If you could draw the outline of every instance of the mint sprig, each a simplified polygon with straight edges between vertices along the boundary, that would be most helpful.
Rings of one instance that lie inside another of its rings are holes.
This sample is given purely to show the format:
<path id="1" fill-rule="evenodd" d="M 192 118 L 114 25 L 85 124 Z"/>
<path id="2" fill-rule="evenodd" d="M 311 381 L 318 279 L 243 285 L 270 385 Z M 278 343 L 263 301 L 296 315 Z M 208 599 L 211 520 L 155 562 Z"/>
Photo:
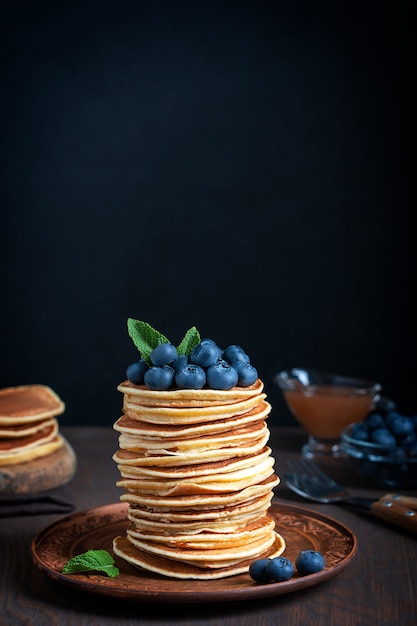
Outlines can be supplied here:
<path id="1" fill-rule="evenodd" d="M 198 331 L 194 325 L 193 327 L 188 330 L 185 335 L 181 342 L 177 348 L 177 353 L 180 355 L 184 355 L 189 356 L 195 346 L 199 344 L 201 340 L 200 335 Z"/>
<path id="2" fill-rule="evenodd" d="M 76 556 L 69 560 L 62 569 L 62 573 L 69 574 L 90 571 L 96 571 L 105 573 L 110 577 L 116 577 L 120 573 L 118 568 L 114 566 L 115 561 L 114 560 L 110 553 L 105 550 L 89 550 L 86 552 Z"/>
<path id="3" fill-rule="evenodd" d="M 128 318 L 127 324 L 128 328 L 128 333 L 137 349 L 138 349 L 142 357 L 148 365 L 152 365 L 150 356 L 154 348 L 163 343 L 172 343 L 165 336 L 154 328 L 149 324 L 145 322 L 131 318 Z M 189 356 L 194 348 L 202 340 L 198 331 L 194 325 L 186 333 L 184 337 L 178 346 L 177 351 L 179 355 L 184 355 Z"/>
<path id="4" fill-rule="evenodd" d="M 155 347 L 163 343 L 170 343 L 168 339 L 150 325 L 148 323 L 129 318 L 127 323 L 129 335 L 145 361 L 149 365 L 151 364 L 150 355 Z"/>

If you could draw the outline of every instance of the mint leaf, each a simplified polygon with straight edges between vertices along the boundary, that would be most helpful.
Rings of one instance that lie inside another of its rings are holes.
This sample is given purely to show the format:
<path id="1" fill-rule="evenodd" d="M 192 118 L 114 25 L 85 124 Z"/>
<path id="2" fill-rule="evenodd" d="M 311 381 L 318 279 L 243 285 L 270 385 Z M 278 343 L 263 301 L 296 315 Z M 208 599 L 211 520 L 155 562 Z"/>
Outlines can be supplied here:
<path id="1" fill-rule="evenodd" d="M 146 361 L 148 365 L 151 365 L 150 355 L 154 348 L 163 343 L 170 343 L 168 339 L 162 334 L 147 323 L 130 318 L 129 317 L 127 322 L 129 335 L 140 353 L 142 358 Z"/>
<path id="2" fill-rule="evenodd" d="M 115 577 L 120 573 L 118 568 L 114 566 L 115 561 L 114 560 L 110 553 L 105 550 L 90 550 L 82 554 L 76 556 L 69 560 L 62 569 L 62 573 L 66 574 L 83 572 L 88 571 L 97 571 L 105 573 L 110 577 Z"/>
<path id="3" fill-rule="evenodd" d="M 191 353 L 194 347 L 199 344 L 201 340 L 200 335 L 198 331 L 194 325 L 193 327 L 188 330 L 185 335 L 181 342 L 177 348 L 177 354 L 182 355 L 190 356 Z"/>

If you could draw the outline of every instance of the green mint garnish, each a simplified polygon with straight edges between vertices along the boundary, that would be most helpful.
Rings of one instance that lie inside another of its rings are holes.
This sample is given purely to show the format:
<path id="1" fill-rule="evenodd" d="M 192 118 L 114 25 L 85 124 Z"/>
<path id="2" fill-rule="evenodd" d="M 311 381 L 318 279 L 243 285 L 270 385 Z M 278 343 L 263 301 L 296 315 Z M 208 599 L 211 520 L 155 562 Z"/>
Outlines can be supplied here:
<path id="1" fill-rule="evenodd" d="M 182 355 L 190 356 L 191 353 L 194 347 L 199 344 L 201 340 L 200 335 L 198 331 L 194 325 L 193 327 L 188 330 L 185 335 L 181 342 L 177 348 L 177 354 Z"/>
<path id="2" fill-rule="evenodd" d="M 152 365 L 150 356 L 154 348 L 163 343 L 172 343 L 165 336 L 154 328 L 148 323 L 130 318 L 129 317 L 127 323 L 128 329 L 128 333 L 136 347 L 139 351 L 142 357 L 148 365 Z M 198 330 L 194 326 L 186 332 L 186 334 L 177 348 L 178 355 L 183 355 L 190 356 L 193 349 L 201 340 Z"/>
<path id="3" fill-rule="evenodd" d="M 133 342 L 139 351 L 142 357 L 149 366 L 151 364 L 150 355 L 155 347 L 163 343 L 170 343 L 168 339 L 147 323 L 135 319 L 129 318 L 127 323 L 128 325 L 128 332 Z"/>
<path id="4" fill-rule="evenodd" d="M 96 571 L 105 573 L 110 577 L 115 577 L 120 573 L 118 568 L 114 566 L 115 561 L 114 560 L 110 553 L 105 550 L 90 550 L 74 557 L 67 562 L 62 570 L 62 573 L 67 574 L 91 571 Z"/>

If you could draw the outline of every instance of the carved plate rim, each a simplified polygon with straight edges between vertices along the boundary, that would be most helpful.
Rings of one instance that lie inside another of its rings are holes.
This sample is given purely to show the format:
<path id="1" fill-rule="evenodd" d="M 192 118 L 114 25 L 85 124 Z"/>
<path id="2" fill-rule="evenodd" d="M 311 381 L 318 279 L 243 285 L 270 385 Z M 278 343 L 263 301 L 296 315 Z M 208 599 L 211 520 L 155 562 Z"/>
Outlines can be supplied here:
<path id="1" fill-rule="evenodd" d="M 320 551 L 326 558 L 326 568 L 320 572 L 306 576 L 296 575 L 288 581 L 261 585 L 254 583 L 248 574 L 242 574 L 228 578 L 207 581 L 171 579 L 135 568 L 117 557 L 116 562 L 121 574 L 115 578 L 93 573 L 87 573 L 68 575 L 62 574 L 61 570 L 66 561 L 82 551 L 79 547 L 95 549 L 104 548 L 112 552 L 110 538 L 124 531 L 127 525 L 127 503 L 116 503 L 73 513 L 49 525 L 33 539 L 31 549 L 33 562 L 45 575 L 68 587 L 92 593 L 144 602 L 188 603 L 236 601 L 272 597 L 315 586 L 337 575 L 349 565 L 357 551 L 357 539 L 349 528 L 337 520 L 320 512 L 274 499 L 269 512 L 276 519 L 277 530 L 285 538 L 287 545 L 284 555 L 294 561 L 297 553 L 304 549 L 314 549 Z"/>

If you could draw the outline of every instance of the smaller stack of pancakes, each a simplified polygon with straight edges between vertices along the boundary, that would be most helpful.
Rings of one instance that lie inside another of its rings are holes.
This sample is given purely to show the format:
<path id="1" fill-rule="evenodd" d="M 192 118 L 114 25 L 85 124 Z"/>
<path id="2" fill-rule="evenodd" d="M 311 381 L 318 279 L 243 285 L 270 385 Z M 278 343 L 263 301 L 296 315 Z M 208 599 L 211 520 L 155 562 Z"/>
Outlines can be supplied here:
<path id="1" fill-rule="evenodd" d="M 121 500 L 129 503 L 128 513 L 129 525 L 125 536 L 115 537 L 113 544 L 114 553 L 138 567 L 171 577 L 187 579 L 217 579 L 248 571 L 250 563 L 257 558 L 279 556 L 285 549 L 284 539 L 275 531 L 275 522 L 268 514 L 274 487 L 280 483 L 274 471 L 274 460 L 267 444 L 270 434 L 265 421 L 271 409 L 263 389 L 263 384 L 259 379 L 249 387 L 234 387 L 229 390 L 199 389 L 176 389 L 158 391 L 126 381 L 117 387 L 124 397 L 123 407 L 124 413 L 113 425 L 119 433 L 119 449 L 113 456 L 122 477 L 116 484 L 124 489 Z"/>
<path id="2" fill-rule="evenodd" d="M 0 390 L 0 465 L 13 465 L 28 462 L 48 455 L 59 449 L 63 444 L 56 417 L 64 412 L 65 405 L 53 390 L 43 385 L 34 384 L 22 386 L 5 388 Z"/>

